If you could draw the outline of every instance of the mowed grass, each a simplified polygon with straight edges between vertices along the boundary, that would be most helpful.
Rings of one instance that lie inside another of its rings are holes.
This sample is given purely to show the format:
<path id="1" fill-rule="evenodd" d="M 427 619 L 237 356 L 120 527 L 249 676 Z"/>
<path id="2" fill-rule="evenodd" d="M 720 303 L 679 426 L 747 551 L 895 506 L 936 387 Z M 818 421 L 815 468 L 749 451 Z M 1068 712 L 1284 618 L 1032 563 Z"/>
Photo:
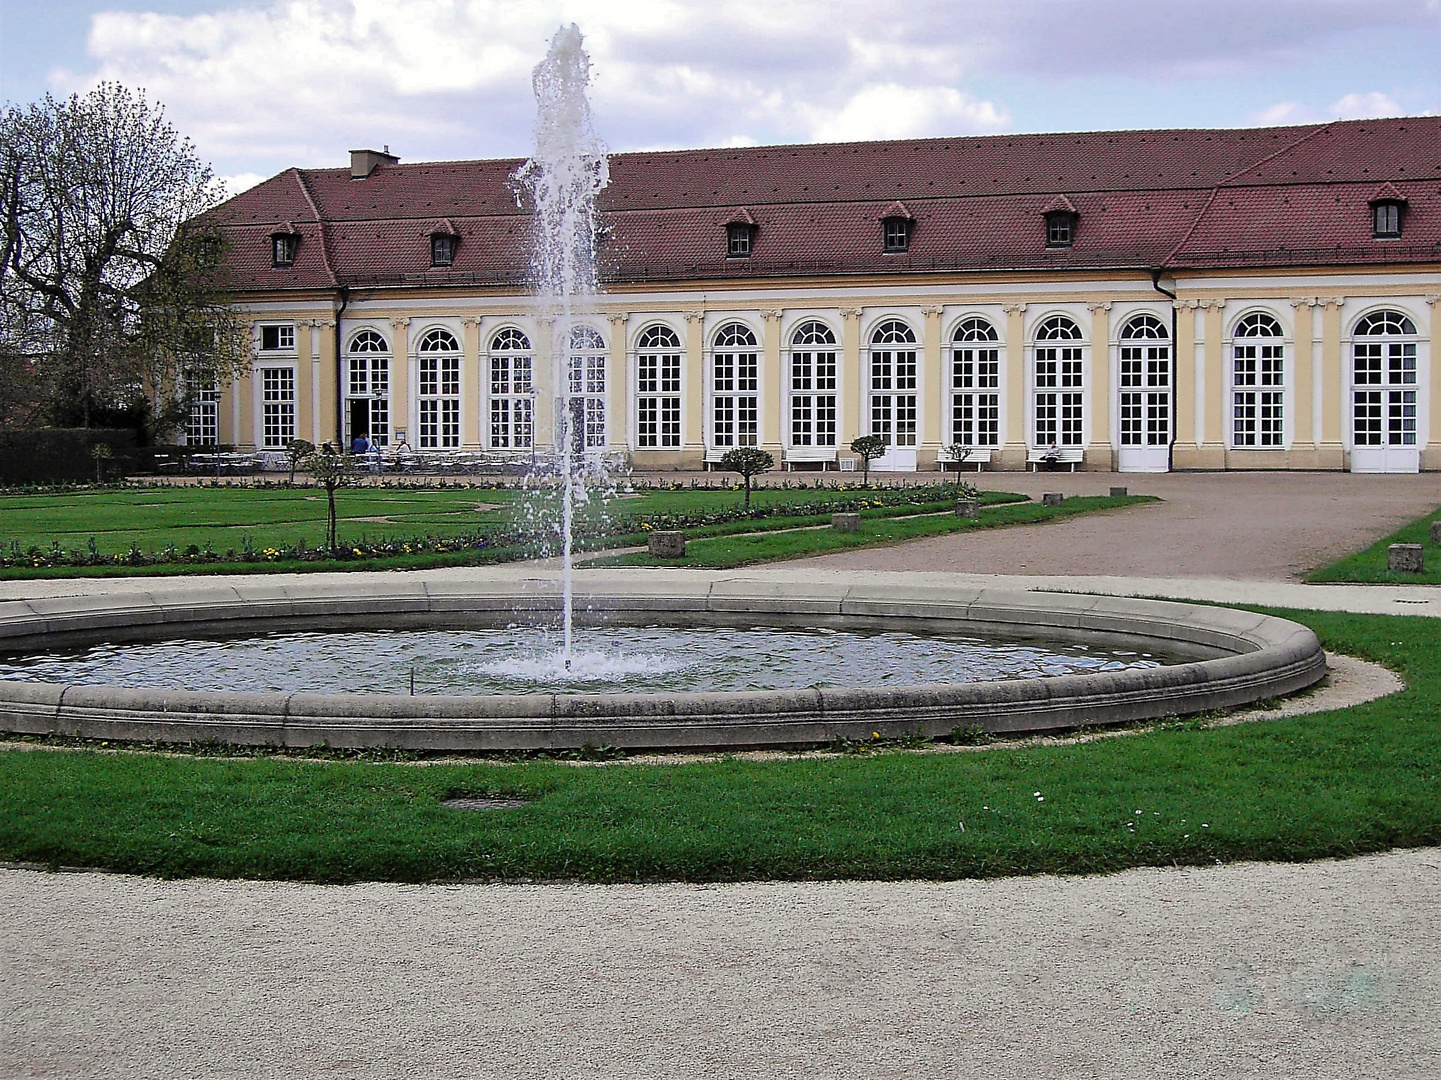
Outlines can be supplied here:
<path id="1" fill-rule="evenodd" d="M 772 561 L 814 556 L 844 550 L 883 545 L 971 530 L 1040 523 L 1092 512 L 1121 509 L 1160 500 L 1151 496 L 1105 497 L 1071 497 L 1058 507 L 1006 498 L 983 498 L 980 518 L 970 519 L 958 517 L 951 506 L 922 516 L 864 511 L 861 530 L 844 533 L 828 526 L 797 527 L 792 530 L 719 536 L 688 541 L 684 558 L 656 558 L 643 551 L 589 558 L 585 565 L 592 567 L 617 566 L 674 566 L 721 569 Z"/>
<path id="2" fill-rule="evenodd" d="M 42 549 L 86 550 L 92 540 L 101 556 L 123 554 L 135 548 L 148 553 L 194 546 L 220 553 L 272 547 L 293 548 L 298 542 L 313 550 L 324 544 L 326 504 L 324 493 L 311 487 L 193 487 L 116 489 L 48 494 L 0 495 L 0 551 Z M 544 517 L 534 507 L 552 496 L 542 492 L 511 489 L 396 487 L 360 487 L 342 489 L 337 495 L 339 544 L 371 540 L 466 536 L 490 532 L 511 533 Z M 597 496 L 581 509 L 581 519 L 709 512 L 741 505 L 742 493 L 724 490 L 651 490 L 611 497 Z M 5 576 L 68 576 L 97 573 L 118 574 L 333 568 L 330 564 L 236 564 L 48 569 L 34 574 L 23 568 L 3 572 Z M 827 489 L 762 489 L 753 494 L 755 506 L 815 507 L 818 514 L 837 499 L 854 498 L 857 492 Z M 456 559 L 419 558 L 414 565 L 439 565 Z M 388 559 L 384 566 L 407 566 L 404 559 Z M 755 521 L 748 528 L 771 527 Z M 370 559 L 365 568 L 380 568 Z"/>
<path id="3" fill-rule="evenodd" d="M 1307 576 L 1307 582 L 1322 583 L 1441 584 L 1441 546 L 1430 540 L 1430 524 L 1441 519 L 1441 508 L 1434 512 L 1414 521 L 1362 551 L 1345 557 L 1330 565 L 1314 571 Z M 1422 544 L 1424 549 L 1425 567 L 1423 574 L 1390 571 L 1388 565 L 1388 547 L 1395 543 Z"/>
<path id="4" fill-rule="evenodd" d="M 1384 662 L 1404 674 L 1408 690 L 1374 703 L 1315 716 L 1223 727 L 1192 723 L 1070 746 L 1003 748 L 948 754 L 886 752 L 758 762 L 729 759 L 681 765 L 572 765 L 550 762 L 417 765 L 45 750 L 0 752 L 0 859 L 175 877 L 195 875 L 320 881 L 476 879 L 488 880 L 719 881 L 826 878 L 941 879 L 1019 874 L 1111 872 L 1128 867 L 1253 859 L 1306 860 L 1441 842 L 1441 620 L 1276 611 L 1314 626 L 1327 648 Z M 440 800 L 455 794 L 515 796 L 535 801 L 520 809 L 474 812 L 444 808 Z"/>
<path id="5" fill-rule="evenodd" d="M 208 544 L 218 552 L 242 548 L 247 540 L 257 549 L 272 544 L 293 545 L 298 539 L 315 548 L 325 541 L 326 494 L 312 488 L 208 487 L 197 486 L 99 490 L 91 492 L 0 496 L 0 546 L 84 548 L 92 537 L 102 554 L 124 553 L 133 545 L 147 551 Z M 452 534 L 467 532 L 508 522 L 517 493 L 511 490 L 359 487 L 342 490 L 337 498 L 340 542 L 381 535 Z"/>

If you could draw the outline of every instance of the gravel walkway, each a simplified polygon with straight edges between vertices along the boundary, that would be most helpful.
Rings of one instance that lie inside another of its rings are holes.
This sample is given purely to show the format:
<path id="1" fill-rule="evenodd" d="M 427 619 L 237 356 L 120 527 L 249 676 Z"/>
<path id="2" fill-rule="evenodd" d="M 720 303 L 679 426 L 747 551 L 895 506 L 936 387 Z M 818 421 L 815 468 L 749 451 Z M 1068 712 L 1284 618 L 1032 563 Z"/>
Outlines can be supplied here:
<path id="1" fill-rule="evenodd" d="M 1291 580 L 1369 544 L 1441 505 L 1441 472 L 1409 476 L 1359 476 L 1345 473 L 1041 474 L 980 474 L 980 487 L 1038 495 L 1049 490 L 1072 495 L 1106 495 L 1112 484 L 1127 486 L 1131 494 L 1154 494 L 1166 501 L 1113 513 L 1083 515 L 1034 528 L 966 532 L 918 540 L 893 547 L 856 550 L 807 559 L 803 565 L 851 570 L 959 571 L 988 574 L 1102 575 L 1245 580 Z"/>
<path id="2" fill-rule="evenodd" d="M 724 886 L 323 886 L 213 881 L 160 882 L 99 875 L 0 871 L 0 902 L 7 913 L 0 962 L 0 1057 L 6 1077 L 204 1078 L 255 1077 L 439 1078 L 670 1077 L 1102 1077 L 1433 1078 L 1441 1074 L 1441 853 L 1426 849 L 1324 864 L 1138 870 L 1102 878 L 903 883 L 755 884 Z"/>
<path id="3" fill-rule="evenodd" d="M 1438 1077 L 1441 1064 L 1441 848 L 1322 863 L 1135 870 L 1110 877 L 921 883 L 750 884 L 723 886 L 314 886 L 253 882 L 165 881 L 0 869 L 0 1077 L 12 1078 L 441 1077 L 942 1077 L 1269 1078 Z M 924 540 L 891 549 L 846 553 L 757 573 L 842 577 L 867 569 L 1022 575 L 1004 583 L 1441 615 L 1441 589 L 1307 588 L 1286 583 L 1300 572 L 1368 543 L 1441 503 L 1441 477 L 1355 477 L 1318 474 L 1126 477 L 1005 474 L 981 483 L 1011 490 L 1104 493 L 1112 482 L 1165 497 L 1165 504 L 1038 527 Z M 184 586 L 132 581 L 0 582 L 0 597 Z"/>

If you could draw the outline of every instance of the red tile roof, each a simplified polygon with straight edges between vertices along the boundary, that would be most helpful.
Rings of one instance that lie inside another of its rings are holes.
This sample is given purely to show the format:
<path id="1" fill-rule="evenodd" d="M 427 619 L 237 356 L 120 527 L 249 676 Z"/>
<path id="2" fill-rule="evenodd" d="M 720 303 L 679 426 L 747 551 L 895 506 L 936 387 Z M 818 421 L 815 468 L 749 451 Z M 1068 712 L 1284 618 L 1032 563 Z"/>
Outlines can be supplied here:
<path id="1" fill-rule="evenodd" d="M 1099 132 L 617 154 L 610 161 L 611 182 L 600 198 L 605 232 L 601 271 L 604 282 L 906 271 L 1113 267 L 1208 267 L 1441 262 L 1441 117 L 1414 117 L 1260 129 Z M 380 165 L 366 178 L 352 180 L 349 169 L 287 170 L 214 210 L 231 235 L 229 257 L 239 291 L 369 284 L 521 284 L 526 278 L 530 217 L 510 180 L 519 160 Z M 1368 204 L 1387 183 L 1409 204 L 1402 240 L 1374 240 Z M 1059 205 L 1073 207 L 1079 217 L 1073 247 L 1047 249 L 1040 214 Z M 878 221 L 899 205 L 914 222 L 909 252 L 885 255 Z M 432 269 L 426 235 L 441 221 L 461 236 L 453 268 Z M 720 226 L 748 217 L 757 225 L 750 259 L 727 259 Z M 279 227 L 293 228 L 301 237 L 294 268 L 272 269 L 268 236 Z"/>

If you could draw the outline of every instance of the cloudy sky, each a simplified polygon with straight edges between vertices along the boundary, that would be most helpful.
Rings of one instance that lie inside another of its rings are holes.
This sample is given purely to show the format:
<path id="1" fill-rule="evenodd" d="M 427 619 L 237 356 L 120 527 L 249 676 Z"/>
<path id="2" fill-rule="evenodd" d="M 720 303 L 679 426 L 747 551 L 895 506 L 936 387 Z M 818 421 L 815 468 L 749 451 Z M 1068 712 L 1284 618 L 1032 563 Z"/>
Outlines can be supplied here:
<path id="1" fill-rule="evenodd" d="M 526 155 L 533 115 L 529 75 L 559 23 L 574 21 L 584 32 L 593 61 L 596 125 L 614 150 L 1031 131 L 1180 126 L 1231 126 L 1441 112 L 1441 0 L 630 0 L 0 0 L 0 97 L 13 104 L 85 89 L 106 78 L 146 89 L 235 190 L 291 165 L 341 166 L 349 148 L 387 144 L 406 161 Z"/>

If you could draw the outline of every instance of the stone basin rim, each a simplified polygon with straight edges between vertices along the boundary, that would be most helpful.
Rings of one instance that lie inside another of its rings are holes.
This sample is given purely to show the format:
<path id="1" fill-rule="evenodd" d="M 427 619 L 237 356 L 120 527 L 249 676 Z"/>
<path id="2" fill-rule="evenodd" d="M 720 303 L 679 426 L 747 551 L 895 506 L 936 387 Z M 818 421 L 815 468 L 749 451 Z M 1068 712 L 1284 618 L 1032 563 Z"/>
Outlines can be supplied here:
<path id="1" fill-rule="evenodd" d="M 1302 690 L 1325 676 L 1325 659 L 1314 633 L 1297 623 L 1252 612 L 1167 601 L 933 585 L 780 583 L 714 576 L 650 581 L 588 574 L 576 596 L 593 616 L 676 624 L 753 618 L 756 622 L 817 619 L 839 626 L 850 620 L 986 632 L 1097 633 L 1211 652 L 1213 657 L 1157 668 L 1003 682 L 767 691 L 459 696 L 169 691 L 0 680 L 0 727 L 11 732 L 161 742 L 221 741 L 235 744 L 492 752 L 578 749 L 588 744 L 633 749 L 718 749 L 809 745 L 916 734 L 937 738 L 962 725 L 1007 734 L 1115 724 L 1233 707 Z M 248 583 L 122 595 L 0 602 L 0 649 L 13 652 L 45 643 L 140 634 L 179 637 L 196 628 L 303 629 L 361 617 L 375 622 L 535 616 L 558 608 L 558 587 L 548 579 L 443 583 L 399 579 L 351 589 L 348 582 Z"/>

